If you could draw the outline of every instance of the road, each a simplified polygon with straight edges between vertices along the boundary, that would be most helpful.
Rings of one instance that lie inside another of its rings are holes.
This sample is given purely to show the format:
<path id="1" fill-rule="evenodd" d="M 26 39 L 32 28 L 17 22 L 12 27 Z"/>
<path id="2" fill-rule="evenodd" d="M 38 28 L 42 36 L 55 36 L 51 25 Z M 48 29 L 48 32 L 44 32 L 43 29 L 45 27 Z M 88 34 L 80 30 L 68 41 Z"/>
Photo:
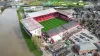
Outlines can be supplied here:
<path id="1" fill-rule="evenodd" d="M 16 9 L 13 9 L 9 8 L 5 10 L 2 14 L 1 16 L 0 14 L 0 56 L 33 56 L 33 55 L 29 50 L 25 42 L 25 40 L 24 40 L 22 35 L 21 32 L 19 25 L 17 14 Z"/>

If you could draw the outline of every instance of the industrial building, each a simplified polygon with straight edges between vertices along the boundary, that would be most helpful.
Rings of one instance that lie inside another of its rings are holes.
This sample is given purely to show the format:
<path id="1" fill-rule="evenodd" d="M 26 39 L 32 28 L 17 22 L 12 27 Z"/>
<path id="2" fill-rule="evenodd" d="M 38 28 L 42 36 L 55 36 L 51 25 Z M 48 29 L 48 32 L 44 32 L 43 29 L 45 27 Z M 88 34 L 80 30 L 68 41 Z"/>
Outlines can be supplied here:
<path id="1" fill-rule="evenodd" d="M 82 54 L 94 51 L 98 50 L 97 49 L 97 48 L 93 43 L 89 42 L 84 42 L 86 43 L 77 44 L 74 46 L 76 50 L 78 53 L 78 54 Z"/>

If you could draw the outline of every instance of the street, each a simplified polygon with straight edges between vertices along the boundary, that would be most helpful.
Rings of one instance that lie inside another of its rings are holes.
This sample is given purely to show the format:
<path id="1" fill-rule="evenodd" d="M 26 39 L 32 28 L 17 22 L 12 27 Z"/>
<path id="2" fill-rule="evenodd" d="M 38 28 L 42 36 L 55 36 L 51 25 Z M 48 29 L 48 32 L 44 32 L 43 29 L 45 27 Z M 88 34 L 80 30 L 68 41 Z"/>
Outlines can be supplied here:
<path id="1" fill-rule="evenodd" d="M 17 14 L 16 9 L 8 8 L 9 9 L 5 9 L 5 10 L 2 14 L 1 16 L 0 14 L 0 56 L 33 56 L 33 55 L 29 50 L 26 44 L 24 39 L 23 38 L 20 28 Z"/>

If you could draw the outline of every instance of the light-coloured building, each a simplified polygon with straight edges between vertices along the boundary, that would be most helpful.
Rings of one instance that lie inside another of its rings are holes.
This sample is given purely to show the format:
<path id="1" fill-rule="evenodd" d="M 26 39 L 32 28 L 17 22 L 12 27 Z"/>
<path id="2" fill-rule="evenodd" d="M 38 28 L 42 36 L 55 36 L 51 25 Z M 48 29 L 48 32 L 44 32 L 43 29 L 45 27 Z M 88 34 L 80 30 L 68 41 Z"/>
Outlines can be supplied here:
<path id="1" fill-rule="evenodd" d="M 96 51 L 97 49 L 97 48 L 93 43 L 89 42 L 84 42 L 86 43 L 76 44 L 74 47 L 78 53 L 79 54 L 83 54 L 89 52 Z"/>
<path id="2" fill-rule="evenodd" d="M 83 29 L 83 30 L 77 33 L 72 35 L 70 38 L 70 40 L 71 40 L 76 44 L 78 44 L 86 42 L 90 42 L 95 43 L 99 41 L 96 36 L 92 35 L 87 29 Z"/>
<path id="3" fill-rule="evenodd" d="M 38 11 L 43 10 L 43 6 L 33 6 L 32 5 L 31 10 Z"/>
<path id="4" fill-rule="evenodd" d="M 34 37 L 35 36 L 41 36 L 41 29 L 44 27 L 42 25 L 37 22 L 37 21 L 32 18 L 25 18 L 27 19 L 22 19 L 21 21 L 24 26 L 23 26 L 27 33 L 30 35 Z"/>

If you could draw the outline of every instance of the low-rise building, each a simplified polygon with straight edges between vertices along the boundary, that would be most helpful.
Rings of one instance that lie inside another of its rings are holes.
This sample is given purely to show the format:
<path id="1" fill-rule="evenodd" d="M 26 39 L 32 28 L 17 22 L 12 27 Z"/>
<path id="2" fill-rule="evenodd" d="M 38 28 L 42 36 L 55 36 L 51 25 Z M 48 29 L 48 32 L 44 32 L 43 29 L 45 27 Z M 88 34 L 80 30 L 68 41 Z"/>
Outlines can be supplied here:
<path id="1" fill-rule="evenodd" d="M 35 11 L 38 11 L 43 10 L 43 6 L 32 6 L 31 9 Z"/>
<path id="2" fill-rule="evenodd" d="M 77 33 L 78 34 L 74 34 L 70 37 L 70 41 L 71 40 L 76 44 L 78 44 L 86 42 L 90 42 L 95 43 L 99 41 L 96 36 L 92 35 L 88 30 L 84 29 L 83 30 Z"/>
<path id="3" fill-rule="evenodd" d="M 76 44 L 74 47 L 78 54 L 83 54 L 89 52 L 96 51 L 97 49 L 97 48 L 93 43 L 89 42 L 85 42 L 85 43 Z"/>

